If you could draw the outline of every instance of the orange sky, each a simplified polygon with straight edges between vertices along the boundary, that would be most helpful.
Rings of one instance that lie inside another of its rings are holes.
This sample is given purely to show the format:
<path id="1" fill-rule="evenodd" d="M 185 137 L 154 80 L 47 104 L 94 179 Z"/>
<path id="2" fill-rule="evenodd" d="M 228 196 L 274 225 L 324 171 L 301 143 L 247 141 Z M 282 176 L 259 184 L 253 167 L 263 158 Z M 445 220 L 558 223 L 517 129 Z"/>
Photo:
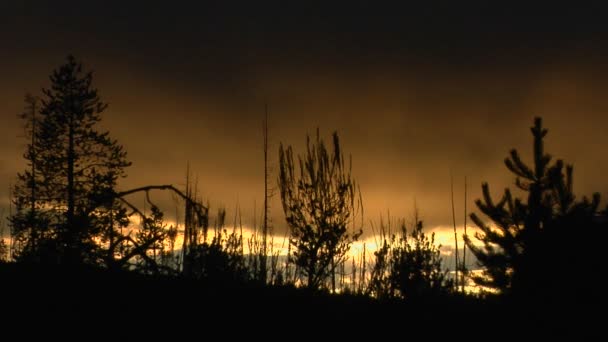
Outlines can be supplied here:
<path id="1" fill-rule="evenodd" d="M 6 206 L 8 185 L 25 165 L 21 157 L 25 144 L 16 115 L 22 110 L 25 91 L 35 92 L 48 85 L 47 76 L 71 52 L 96 72 L 94 81 L 102 98 L 110 104 L 102 124 L 125 146 L 133 163 L 121 187 L 169 183 L 183 185 L 187 161 L 198 178 L 200 192 L 212 207 L 225 206 L 231 212 L 239 202 L 244 220 L 252 221 L 254 201 L 261 207 L 263 190 L 262 123 L 265 102 L 270 106 L 271 163 L 276 167 L 278 143 L 294 145 L 296 152 L 302 151 L 306 135 L 319 127 L 326 138 L 337 129 L 345 152 L 353 155 L 353 174 L 360 184 L 367 218 L 377 220 L 381 214 L 410 217 L 415 200 L 427 227 L 451 226 L 450 173 L 455 177 L 457 220 L 462 221 L 463 177 L 469 176 L 469 209 L 480 195 L 480 183 L 487 180 L 496 194 L 514 181 L 502 162 L 513 146 L 528 156 L 531 149 L 530 127 L 534 116 L 542 116 L 548 129 L 547 151 L 575 164 L 575 188 L 580 195 L 597 191 L 608 197 L 607 170 L 608 85 L 607 50 L 603 27 L 593 9 L 556 9 L 519 15 L 500 15 L 490 6 L 479 13 L 447 6 L 403 8 L 401 12 L 355 5 L 344 12 L 339 8 L 281 8 L 271 11 L 218 4 L 194 8 L 121 6 L 93 1 L 86 5 L 68 1 L 65 8 L 33 3 L 0 5 L 0 120 L 0 202 Z M 284 226 L 278 197 L 272 202 L 275 227 Z"/>

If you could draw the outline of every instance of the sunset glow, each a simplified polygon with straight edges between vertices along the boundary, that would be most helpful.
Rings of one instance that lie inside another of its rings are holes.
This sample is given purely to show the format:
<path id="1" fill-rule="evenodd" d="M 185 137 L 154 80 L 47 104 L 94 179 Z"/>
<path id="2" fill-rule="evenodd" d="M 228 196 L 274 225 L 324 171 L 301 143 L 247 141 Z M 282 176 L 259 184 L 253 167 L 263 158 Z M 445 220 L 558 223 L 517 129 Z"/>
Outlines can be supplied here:
<path id="1" fill-rule="evenodd" d="M 145 2 L 102 0 L 0 0 L 0 313 L 0 320 L 24 341 L 35 331 L 87 340 L 92 333 L 108 333 L 107 340 L 126 339 L 147 340 L 147 334 L 182 333 L 189 339 L 340 341 L 367 339 L 474 340 L 481 337 L 511 341 L 544 340 L 602 340 L 605 256 L 608 227 L 608 25 L 604 3 L 568 3 L 468 1 L 235 1 Z"/>

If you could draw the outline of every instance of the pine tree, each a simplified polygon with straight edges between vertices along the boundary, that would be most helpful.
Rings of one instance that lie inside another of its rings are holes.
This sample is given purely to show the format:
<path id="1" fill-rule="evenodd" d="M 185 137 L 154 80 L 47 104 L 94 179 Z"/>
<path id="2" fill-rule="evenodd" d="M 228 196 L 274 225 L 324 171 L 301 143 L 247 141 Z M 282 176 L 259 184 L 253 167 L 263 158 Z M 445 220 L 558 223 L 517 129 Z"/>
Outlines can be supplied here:
<path id="1" fill-rule="evenodd" d="M 176 272 L 163 265 L 167 262 L 164 239 L 169 237 L 175 243 L 176 231 L 167 230 L 160 209 L 150 201 L 151 190 L 169 190 L 183 199 L 192 219 L 192 225 L 204 226 L 208 218 L 208 208 L 194 199 L 188 188 L 185 194 L 171 185 L 149 185 L 117 192 L 117 180 L 125 175 L 125 169 L 130 165 L 123 147 L 110 137 L 108 132 L 99 130 L 98 125 L 107 106 L 99 97 L 96 89 L 92 87 L 92 72 L 83 72 L 82 65 L 69 55 L 66 62 L 50 75 L 51 87 L 43 90 L 41 98 L 26 96 L 26 109 L 23 117 L 29 143 L 24 157 L 28 163 L 26 170 L 18 175 L 18 180 L 12 191 L 12 202 L 16 209 L 9 219 L 13 244 L 11 251 L 17 261 L 65 264 L 92 264 L 113 268 L 138 269 L 145 272 Z M 129 200 L 130 195 L 145 193 L 146 203 L 152 206 L 152 213 L 148 215 Z M 143 224 L 139 232 L 132 236 L 127 228 L 133 215 L 138 216 Z"/>
<path id="2" fill-rule="evenodd" d="M 31 167 L 19 176 L 14 189 L 14 201 L 17 211 L 11 218 L 13 233 L 20 239 L 29 241 L 18 252 L 20 257 L 53 258 L 59 262 L 79 263 L 86 262 L 95 262 L 100 255 L 100 241 L 107 241 L 111 244 L 116 229 L 127 224 L 126 210 L 121 208 L 115 195 L 116 182 L 124 173 L 124 169 L 130 165 L 123 147 L 109 137 L 109 133 L 98 131 L 97 126 L 101 119 L 101 113 L 108 107 L 101 100 L 92 85 L 92 72 L 85 73 L 73 56 L 68 56 L 66 63 L 50 75 L 51 87 L 43 90 L 40 109 L 31 109 L 31 118 L 25 117 L 31 124 L 31 139 L 25 157 Z"/>
<path id="3" fill-rule="evenodd" d="M 33 162 L 37 159 L 37 149 L 35 148 L 37 139 L 37 134 L 39 110 L 39 98 L 26 93 L 25 99 L 26 107 L 24 112 L 19 115 L 24 122 L 25 135 L 29 142 L 24 158 L 28 161 L 28 167 L 23 174 L 18 174 L 19 184 L 11 191 L 16 195 L 14 199 L 14 203 L 17 209 L 16 214 L 11 217 L 11 226 L 12 234 L 18 254 L 32 254 L 38 247 L 39 236 L 47 233 L 43 231 L 44 225 L 35 223 L 42 220 L 37 199 L 37 192 L 41 178 L 37 170 L 37 163 Z"/>
<path id="4" fill-rule="evenodd" d="M 551 163 L 551 156 L 545 153 L 543 140 L 547 133 L 540 118 L 536 118 L 532 127 L 534 164 L 532 168 L 525 164 L 516 150 L 511 150 L 509 157 L 505 159 L 505 164 L 510 171 L 516 175 L 515 185 L 527 194 L 527 201 L 514 198 L 508 187 L 499 202 L 495 204 L 490 195 L 490 189 L 487 183 L 482 184 L 483 200 L 477 200 L 476 204 L 480 211 L 490 219 L 491 223 L 485 222 L 474 213 L 469 216 L 481 231 L 474 236 L 484 245 L 478 246 L 465 234 L 465 242 L 477 259 L 484 270 L 483 276 L 473 277 L 477 284 L 496 289 L 504 293 L 537 293 L 556 285 L 560 274 L 566 271 L 566 264 L 572 264 L 573 259 L 561 263 L 555 255 L 557 251 L 578 236 L 570 229 L 589 227 L 597 211 L 599 203 L 599 194 L 594 194 L 591 200 L 584 198 L 580 201 L 576 201 L 573 193 L 572 180 L 573 167 L 569 165 L 565 166 L 561 159 Z"/>
<path id="5" fill-rule="evenodd" d="M 312 144 L 307 136 L 307 154 L 303 157 L 299 157 L 299 174 L 297 174 L 291 146 L 285 150 L 281 144 L 279 152 L 279 162 L 280 166 L 279 185 L 282 203 L 288 225 L 291 229 L 290 244 L 293 251 L 290 259 L 297 267 L 304 279 L 307 287 L 315 289 L 322 287 L 324 283 L 344 260 L 352 242 L 356 241 L 361 234 L 361 231 L 349 233 L 348 228 L 356 213 L 358 196 L 355 183 L 351 176 L 351 170 L 345 167 L 337 133 L 333 133 L 333 151 L 328 151 L 317 130 L 316 142 Z"/>

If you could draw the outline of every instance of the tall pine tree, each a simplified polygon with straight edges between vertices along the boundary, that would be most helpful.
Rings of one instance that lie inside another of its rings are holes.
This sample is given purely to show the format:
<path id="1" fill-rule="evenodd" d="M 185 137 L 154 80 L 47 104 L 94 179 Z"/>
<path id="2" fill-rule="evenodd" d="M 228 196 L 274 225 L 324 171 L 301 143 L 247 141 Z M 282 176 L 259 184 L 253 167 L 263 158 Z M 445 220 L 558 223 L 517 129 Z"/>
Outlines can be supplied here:
<path id="1" fill-rule="evenodd" d="M 24 112 L 19 115 L 24 122 L 25 135 L 29 142 L 24 158 L 28 161 L 28 168 L 22 173 L 18 174 L 18 184 L 12 189 L 14 194 L 14 203 L 17 209 L 15 214 L 11 217 L 12 229 L 12 234 L 17 255 L 28 255 L 32 256 L 38 248 L 39 237 L 47 235 L 44 229 L 47 226 L 38 221 L 43 219 L 40 213 L 40 205 L 37 201 L 37 192 L 41 179 L 38 175 L 37 166 L 38 163 L 31 162 L 37 158 L 37 149 L 33 148 L 36 146 L 38 125 L 37 127 L 39 116 L 39 104 L 40 100 L 36 97 L 26 93 L 25 100 L 26 106 Z"/>
<path id="2" fill-rule="evenodd" d="M 66 62 L 50 75 L 51 87 L 43 90 L 40 108 L 36 107 L 37 102 L 30 99 L 28 110 L 24 116 L 31 138 L 25 157 L 30 167 L 18 176 L 18 182 L 14 188 L 15 213 L 11 218 L 12 234 L 23 242 L 16 255 L 21 258 L 69 263 L 95 263 L 103 254 L 100 249 L 104 242 L 111 247 L 116 229 L 127 224 L 126 210 L 120 207 L 115 190 L 117 180 L 124 175 L 124 169 L 129 166 L 124 149 L 104 131 L 100 131 L 97 126 L 107 105 L 99 98 L 97 90 L 92 86 L 92 72 L 83 72 L 82 65 L 69 55 Z"/>

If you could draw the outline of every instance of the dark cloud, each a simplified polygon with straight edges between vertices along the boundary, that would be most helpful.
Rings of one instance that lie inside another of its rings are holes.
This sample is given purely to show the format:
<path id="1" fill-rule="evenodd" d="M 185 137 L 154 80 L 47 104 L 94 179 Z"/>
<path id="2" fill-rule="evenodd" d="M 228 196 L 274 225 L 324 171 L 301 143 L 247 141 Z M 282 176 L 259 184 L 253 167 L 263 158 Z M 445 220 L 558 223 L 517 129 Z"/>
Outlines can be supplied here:
<path id="1" fill-rule="evenodd" d="M 502 7 L 482 1 L 465 6 L 448 1 L 424 5 L 383 6 L 354 0 L 343 5 L 210 1 L 187 4 L 137 2 L 65 1 L 60 2 L 8 1 L 0 4 L 0 113 L 2 120 L 0 127 L 0 196 L 5 197 L 7 185 L 25 164 L 21 158 L 24 144 L 16 114 L 22 110 L 23 93 L 48 85 L 47 76 L 71 52 L 95 71 L 95 80 L 103 98 L 111 104 L 102 123 L 126 147 L 134 163 L 122 187 L 151 183 L 183 183 L 187 161 L 198 176 L 201 194 L 217 206 L 233 208 L 240 202 L 245 218 L 252 220 L 254 199 L 260 208 L 263 172 L 261 128 L 265 102 L 269 104 L 273 163 L 280 142 L 293 145 L 301 153 L 306 135 L 319 127 L 324 137 L 338 129 L 346 152 L 353 155 L 353 171 L 360 183 L 368 217 L 374 218 L 390 209 L 393 214 L 408 214 L 416 201 L 428 227 L 451 223 L 450 174 L 454 175 L 458 207 L 461 203 L 464 175 L 469 177 L 469 209 L 479 194 L 480 181 L 489 181 L 497 194 L 513 180 L 501 162 L 514 146 L 530 154 L 529 128 L 535 115 L 543 116 L 549 129 L 548 151 L 575 164 L 576 189 L 582 194 L 597 190 L 608 196 L 608 183 L 601 180 L 608 165 L 605 155 L 608 102 L 604 99 L 608 86 L 606 23 L 597 7 Z M 280 202 L 274 197 L 275 225 L 281 226 Z"/>

